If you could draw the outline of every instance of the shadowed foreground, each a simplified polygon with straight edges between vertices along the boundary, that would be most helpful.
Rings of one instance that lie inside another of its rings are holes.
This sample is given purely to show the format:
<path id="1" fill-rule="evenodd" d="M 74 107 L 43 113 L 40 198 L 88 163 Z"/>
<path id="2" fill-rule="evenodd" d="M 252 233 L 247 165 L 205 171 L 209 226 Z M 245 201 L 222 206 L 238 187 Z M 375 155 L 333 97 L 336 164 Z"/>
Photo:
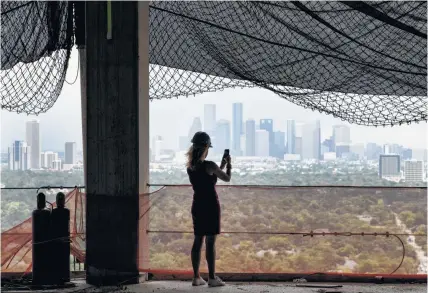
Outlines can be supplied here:
<path id="1" fill-rule="evenodd" d="M 330 286 L 326 283 L 304 283 L 300 284 L 286 283 L 228 283 L 225 287 L 213 288 L 209 288 L 206 286 L 196 287 L 192 287 L 190 281 L 152 281 L 144 283 L 121 288 L 115 287 L 109 287 L 97 288 L 84 284 L 79 284 L 76 288 L 72 288 L 55 292 L 93 293 L 104 292 L 115 292 L 144 293 L 148 292 L 153 293 L 168 293 L 176 292 L 180 293 L 195 292 L 215 292 L 242 293 L 246 292 L 251 293 L 306 293 L 313 292 L 362 293 L 400 293 L 404 292 L 423 293 L 427 292 L 427 284 L 409 284 L 389 285 L 367 284 L 343 284 L 341 288 L 320 288 L 323 286 Z M 311 286 L 315 286 L 319 285 L 320 287 L 295 287 L 304 285 Z M 330 285 L 340 285 L 338 282 Z M 42 291 L 46 293 L 50 291 Z"/>

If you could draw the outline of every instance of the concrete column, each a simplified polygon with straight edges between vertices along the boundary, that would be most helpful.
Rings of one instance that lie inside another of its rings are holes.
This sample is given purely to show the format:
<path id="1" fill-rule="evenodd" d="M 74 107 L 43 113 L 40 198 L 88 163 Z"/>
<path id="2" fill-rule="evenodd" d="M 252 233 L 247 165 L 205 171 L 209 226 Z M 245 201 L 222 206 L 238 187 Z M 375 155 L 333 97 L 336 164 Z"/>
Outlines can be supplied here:
<path id="1" fill-rule="evenodd" d="M 87 184 L 86 179 L 87 178 L 86 173 L 86 168 L 87 170 L 86 164 L 87 160 L 86 155 L 87 152 L 86 147 L 86 143 L 87 139 L 86 134 L 86 125 L 87 121 L 86 108 L 87 97 L 86 90 L 86 49 L 81 47 L 78 51 L 79 56 L 80 77 L 81 99 L 81 103 L 82 125 L 82 134 L 83 156 L 83 161 L 84 183 L 84 187 Z"/>
<path id="2" fill-rule="evenodd" d="M 138 283 L 138 264 L 139 254 L 138 249 L 139 233 L 139 193 L 146 191 L 148 172 L 148 143 L 149 139 L 148 108 L 148 32 L 143 33 L 139 28 L 148 27 L 148 19 L 138 21 L 138 13 L 148 16 L 148 2 L 121 1 L 95 2 L 87 1 L 86 6 L 86 79 L 86 186 L 87 196 L 86 219 L 86 266 L 87 280 L 88 284 L 107 285 L 121 283 Z M 141 25 L 145 21 L 147 25 Z"/>
<path id="3" fill-rule="evenodd" d="M 140 129 L 139 134 L 139 182 L 140 206 L 145 207 L 140 209 L 139 234 L 139 244 L 138 265 L 140 269 L 146 269 L 150 267 L 149 254 L 149 239 L 147 231 L 149 220 L 149 201 L 150 199 L 148 194 L 149 166 L 150 139 L 149 138 L 149 1 L 138 1 L 138 47 L 139 61 L 138 65 L 139 73 L 139 120 L 138 124 Z"/>

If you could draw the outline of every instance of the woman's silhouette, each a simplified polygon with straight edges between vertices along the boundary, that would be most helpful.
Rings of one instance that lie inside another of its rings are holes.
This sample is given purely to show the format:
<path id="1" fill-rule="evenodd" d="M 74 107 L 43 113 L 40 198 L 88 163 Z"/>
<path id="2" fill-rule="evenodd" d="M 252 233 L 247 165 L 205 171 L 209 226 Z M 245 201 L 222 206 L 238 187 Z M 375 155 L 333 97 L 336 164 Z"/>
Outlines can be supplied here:
<path id="1" fill-rule="evenodd" d="M 208 154 L 208 151 L 211 146 L 211 141 L 209 135 L 204 132 L 196 132 L 192 140 L 192 145 L 187 153 L 187 172 L 194 191 L 192 208 L 191 212 L 192 216 L 195 236 L 191 254 L 192 263 L 194 274 L 192 285 L 195 286 L 205 285 L 207 283 L 200 277 L 199 270 L 202 246 L 205 236 L 206 248 L 206 259 L 208 264 L 209 276 L 208 285 L 213 287 L 226 285 L 220 278 L 215 275 L 215 245 L 216 237 L 220 232 L 220 205 L 215 186 L 218 178 L 224 181 L 229 182 L 231 178 L 231 171 L 230 156 L 228 156 L 221 162 L 220 168 L 215 162 L 205 160 Z M 226 172 L 221 171 L 226 165 Z"/>

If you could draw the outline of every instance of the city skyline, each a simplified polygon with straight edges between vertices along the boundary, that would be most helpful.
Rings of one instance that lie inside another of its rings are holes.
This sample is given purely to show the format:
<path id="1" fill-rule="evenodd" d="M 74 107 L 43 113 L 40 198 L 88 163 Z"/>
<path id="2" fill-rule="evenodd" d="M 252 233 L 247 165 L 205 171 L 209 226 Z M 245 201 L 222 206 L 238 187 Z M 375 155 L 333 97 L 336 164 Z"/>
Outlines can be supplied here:
<path id="1" fill-rule="evenodd" d="M 296 153 L 296 139 L 302 139 L 305 128 L 315 123 L 320 124 L 318 120 L 304 122 L 292 120 L 288 120 L 284 131 L 278 130 L 275 126 L 273 119 L 256 119 L 250 118 L 242 121 L 241 132 L 239 143 L 242 151 L 247 148 L 247 140 L 248 136 L 246 132 L 247 122 L 254 122 L 254 131 L 261 130 L 272 131 L 272 138 L 269 136 L 269 141 L 275 144 L 276 134 L 283 134 L 285 138 L 284 152 L 289 153 Z M 393 153 L 393 151 L 383 149 L 400 146 L 411 149 L 424 150 L 427 148 L 412 147 L 407 144 L 400 144 L 392 141 L 384 143 L 378 143 L 371 141 L 364 143 L 351 141 L 351 126 L 344 123 L 339 123 L 328 129 L 319 124 L 320 138 L 320 147 L 322 148 L 325 143 L 331 140 L 336 147 L 344 147 L 348 151 L 354 147 L 359 146 L 370 148 L 371 143 L 381 147 L 385 153 Z M 191 126 L 189 127 L 187 136 L 177 136 L 176 146 L 170 148 L 165 142 L 165 137 L 158 135 L 151 136 L 151 140 L 154 137 L 162 137 L 162 144 L 164 149 L 180 150 L 183 144 L 190 142 L 194 133 L 198 131 L 202 131 L 213 132 L 210 134 L 215 141 L 217 127 L 221 124 L 227 124 L 229 129 L 229 140 L 226 144 L 233 149 L 234 145 L 234 120 L 233 115 L 231 120 L 224 119 L 214 120 L 216 116 L 216 104 L 207 104 L 203 106 L 213 107 L 214 116 L 210 116 L 214 123 L 214 129 L 208 131 L 205 127 L 206 120 L 205 115 L 194 117 Z M 40 143 L 39 135 L 43 133 L 43 129 L 40 129 L 39 120 L 30 119 L 25 122 L 25 140 L 21 137 L 17 137 L 10 142 L 5 149 L 2 149 L 2 153 L 7 153 L 11 145 L 18 141 L 26 143 L 30 147 L 31 157 L 31 165 L 34 165 L 33 160 L 35 152 L 31 147 L 27 140 L 31 140 Z M 39 148 L 39 153 L 46 152 L 65 152 L 67 146 L 58 149 L 46 147 Z M 292 141 L 294 152 L 289 152 L 289 147 L 288 142 L 290 138 L 290 129 L 295 138 Z M 77 147 L 78 145 L 75 141 L 63 142 L 63 146 L 73 142 L 74 153 L 83 151 Z M 267 128 L 260 128 L 262 123 L 268 120 L 273 124 Z M 36 126 L 38 135 L 32 135 L 31 133 Z M 234 108 L 237 103 L 234 103 L 230 105 Z M 268 155 L 272 156 L 272 150 L 270 150 Z M 37 126 L 31 125 L 37 122 Z M 204 114 L 207 113 L 205 108 Z M 39 161 L 37 165 L 41 165 Z"/>
<path id="2" fill-rule="evenodd" d="M 275 121 L 273 130 L 286 132 L 287 120 L 294 120 L 298 123 L 312 121 L 319 119 L 321 123 L 321 141 L 333 135 L 322 130 L 328 129 L 337 124 L 344 124 L 349 126 L 351 130 L 351 139 L 353 143 L 367 143 L 372 142 L 382 145 L 388 143 L 396 143 L 411 148 L 426 149 L 427 143 L 427 123 L 424 122 L 398 126 L 373 127 L 350 124 L 332 116 L 315 112 L 296 105 L 267 90 L 256 88 L 250 88 L 227 89 L 217 92 L 199 94 L 193 97 L 181 97 L 177 99 L 155 100 L 150 103 L 150 138 L 156 135 L 164 137 L 163 144 L 165 148 L 176 148 L 178 144 L 178 136 L 188 136 L 189 126 L 195 117 L 204 117 L 204 104 L 211 104 L 216 105 L 217 115 L 216 120 L 224 119 L 232 121 L 232 103 L 243 103 L 243 122 L 251 118 L 257 121 L 266 117 L 270 117 Z M 41 150 L 62 150 L 64 141 L 76 141 L 78 151 L 82 151 L 82 136 L 80 78 L 73 84 L 65 84 L 56 104 L 46 113 L 35 116 L 31 116 L 1 110 L 1 151 L 6 152 L 11 143 L 16 140 L 25 140 L 25 122 L 37 118 L 40 122 L 40 128 Z M 73 49 L 67 73 L 67 80 L 73 80 L 78 70 L 78 63 L 77 52 Z"/>

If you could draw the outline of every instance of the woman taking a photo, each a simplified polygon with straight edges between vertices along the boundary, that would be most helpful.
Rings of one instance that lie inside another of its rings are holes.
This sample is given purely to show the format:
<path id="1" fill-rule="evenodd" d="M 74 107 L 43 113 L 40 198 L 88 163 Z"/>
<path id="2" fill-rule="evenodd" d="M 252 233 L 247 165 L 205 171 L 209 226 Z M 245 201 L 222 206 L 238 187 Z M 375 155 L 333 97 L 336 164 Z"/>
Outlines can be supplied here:
<path id="1" fill-rule="evenodd" d="M 209 275 L 208 286 L 213 287 L 226 285 L 220 278 L 215 275 L 215 247 L 216 237 L 220 232 L 220 205 L 217 193 L 215 187 L 218 178 L 228 183 L 231 178 L 231 159 L 229 155 L 225 156 L 220 166 L 213 162 L 204 160 L 208 156 L 208 151 L 211 146 L 211 141 L 209 135 L 204 132 L 196 132 L 192 140 L 192 145 L 187 153 L 187 172 L 194 191 L 192 207 L 191 211 L 192 215 L 194 231 L 194 241 L 191 253 L 191 257 L 194 274 L 192 285 L 195 286 L 205 285 L 207 283 L 201 277 L 199 271 L 202 245 L 205 237 L 206 249 L 206 258 L 208 266 Z M 226 167 L 226 172 L 222 172 L 224 167 Z"/>

